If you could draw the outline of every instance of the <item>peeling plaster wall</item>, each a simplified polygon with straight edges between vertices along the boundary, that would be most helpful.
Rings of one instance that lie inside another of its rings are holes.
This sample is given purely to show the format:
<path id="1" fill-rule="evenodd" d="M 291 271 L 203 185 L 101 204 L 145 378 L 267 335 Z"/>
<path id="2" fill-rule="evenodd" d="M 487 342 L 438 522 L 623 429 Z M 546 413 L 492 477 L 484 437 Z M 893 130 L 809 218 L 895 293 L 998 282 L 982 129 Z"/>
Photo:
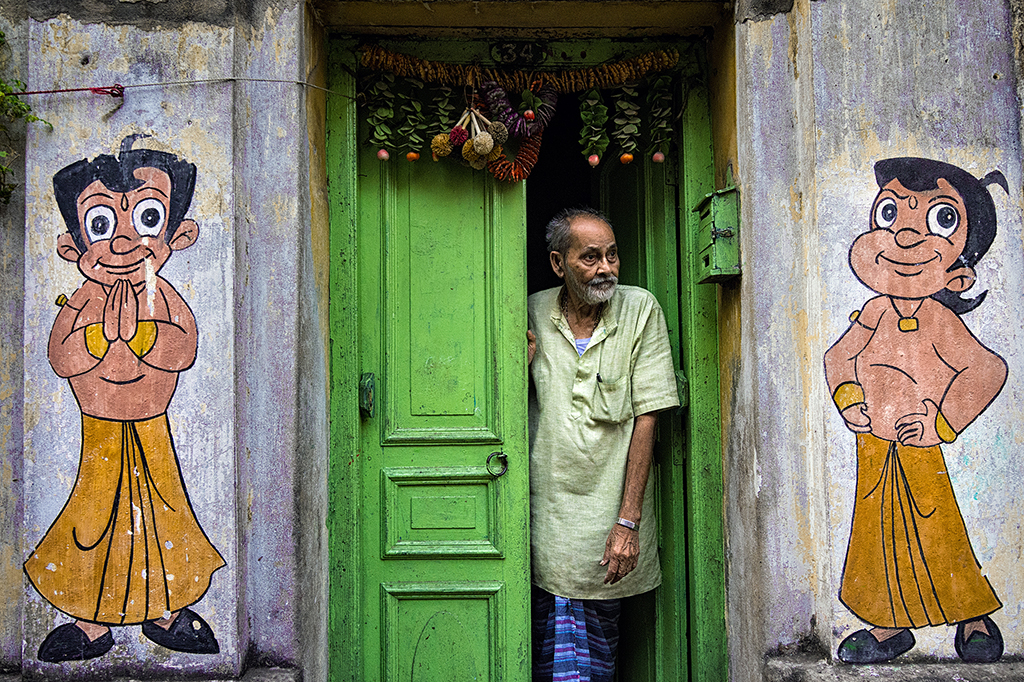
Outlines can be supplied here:
<path id="1" fill-rule="evenodd" d="M 0 562 L 0 624 L 15 624 L 21 622 L 22 589 L 21 566 L 22 491 L 23 398 L 24 394 L 22 321 L 24 313 L 24 191 L 14 190 L 9 205 L 0 206 L 0 482 Z M 6 36 L 7 46 L 0 54 L 0 71 L 6 81 L 27 79 L 27 29 L 23 4 L 9 3 L 0 7 L 0 29 Z M 0 632 L 0 670 L 16 669 L 20 666 L 21 654 L 20 628 L 4 626 Z M 16 173 L 8 181 L 24 185 L 25 125 L 11 126 L 8 148 L 16 154 L 10 164 Z"/>
<path id="2" fill-rule="evenodd" d="M 235 502 L 235 444 L 237 439 L 233 303 L 236 293 L 233 216 L 232 87 L 228 83 L 130 89 L 123 101 L 84 93 L 39 96 L 32 104 L 54 130 L 29 129 L 28 152 L 25 330 L 25 515 L 23 556 L 27 556 L 62 508 L 76 476 L 81 435 L 79 410 L 66 381 L 55 376 L 46 357 L 47 339 L 56 311 L 53 301 L 60 292 L 70 296 L 82 281 L 76 267 L 57 258 L 55 241 L 64 228 L 53 197 L 52 175 L 74 160 L 116 151 L 123 136 L 140 131 L 154 135 L 145 144 L 181 155 L 198 166 L 196 193 L 188 214 L 199 223 L 200 239 L 191 249 L 174 254 L 160 273 L 182 294 L 196 316 L 200 337 L 196 365 L 182 373 L 168 412 L 181 469 L 196 516 L 228 565 L 214 574 L 210 590 L 195 608 L 212 626 L 221 644 L 221 654 L 210 658 L 176 655 L 154 648 L 131 626 L 115 631 L 116 647 L 108 654 L 80 667 L 140 676 L 168 670 L 238 674 L 245 651 L 235 605 L 242 596 Z M 134 27 L 81 23 L 63 15 L 45 22 L 29 21 L 29 89 L 77 87 L 118 82 L 145 83 L 212 78 L 232 71 L 234 35 L 230 29 L 193 24 L 178 30 L 144 31 Z M 25 641 L 24 672 L 52 676 L 54 669 L 35 658 L 39 643 L 54 626 L 67 621 L 26 582 L 23 634 Z"/>
<path id="3" fill-rule="evenodd" d="M 1009 381 L 998 398 L 958 440 L 943 451 L 976 555 L 1005 606 L 992 617 L 1003 630 L 1008 656 L 1024 654 L 1024 568 L 1020 563 L 1024 501 L 1013 483 L 1024 477 L 1019 433 L 1021 393 L 1024 388 L 1024 327 L 1018 318 L 1024 286 L 1024 252 L 1022 248 L 1020 116 L 1009 8 L 1002 3 L 939 3 L 813 2 L 797 0 L 791 13 L 737 25 L 738 173 L 742 196 L 743 279 L 730 305 L 738 301 L 742 340 L 728 363 L 730 414 L 725 450 L 726 463 L 731 679 L 758 680 L 764 655 L 804 648 L 834 653 L 839 641 L 863 625 L 837 600 L 850 526 L 856 469 L 854 440 L 831 403 L 824 380 L 822 354 L 848 326 L 848 315 L 873 295 L 850 272 L 846 256 L 854 237 L 865 229 L 875 193 L 873 162 L 893 156 L 924 156 L 957 164 L 979 177 L 998 167 L 1009 179 L 1010 196 L 993 187 L 999 226 L 995 244 L 979 265 L 979 283 L 971 293 L 990 290 L 985 305 L 963 318 L 974 334 L 1009 362 Z M 918 644 L 906 658 L 955 658 L 952 627 L 915 630 Z"/>
<path id="4" fill-rule="evenodd" d="M 115 646 L 106 656 L 75 666 L 73 676 L 237 676 L 249 665 L 274 665 L 303 668 L 316 679 L 324 678 L 326 459 L 326 265 L 314 257 L 327 252 L 312 231 L 311 195 L 324 189 L 310 184 L 310 169 L 323 162 L 322 121 L 311 139 L 307 117 L 306 63 L 323 52 L 319 42 L 307 50 L 307 11 L 304 3 L 253 2 L 235 8 L 208 3 L 193 22 L 184 6 L 118 5 L 113 13 L 90 3 L 61 5 L 74 17 L 33 5 L 33 18 L 19 22 L 27 41 L 26 79 L 30 90 L 217 79 L 262 79 L 128 88 L 124 101 L 82 92 L 36 96 L 31 104 L 54 128 L 29 127 L 26 155 L 25 228 L 4 232 L 4 285 L 25 274 L 22 294 L 4 298 L 4 348 L 22 348 L 0 364 L 0 387 L 25 400 L 3 401 L 4 421 L 18 441 L 4 440 L 5 465 L 25 466 L 24 506 L 20 508 L 16 491 L 4 489 L 0 514 L 25 522 L 4 524 L 0 552 L 10 545 L 14 574 L 0 584 L 12 592 L 0 608 L 24 610 L 2 621 L 22 626 L 4 628 L 3 659 L 30 676 L 70 675 L 69 669 L 38 662 L 36 652 L 47 632 L 70 619 L 42 600 L 21 574 L 21 564 L 62 508 L 78 470 L 80 414 L 67 382 L 54 374 L 46 357 L 46 342 L 57 310 L 53 302 L 58 293 L 72 294 L 82 280 L 75 267 L 56 256 L 56 237 L 64 230 L 53 195 L 52 174 L 72 161 L 116 151 L 124 135 L 140 132 L 153 136 L 137 144 L 176 153 L 198 166 L 196 192 L 187 216 L 199 222 L 199 241 L 186 251 L 175 252 L 161 273 L 181 294 L 195 313 L 199 329 L 199 354 L 194 366 L 182 373 L 168 412 L 183 477 L 198 519 L 228 565 L 215 573 L 210 589 L 194 609 L 210 623 L 220 643 L 220 655 L 179 655 L 152 645 L 135 626 L 114 629 Z M 25 415 L 24 437 L 20 436 L 22 403 Z"/>
<path id="5" fill-rule="evenodd" d="M 303 293 L 299 297 L 299 354 L 302 371 L 299 393 L 299 451 L 303 464 L 299 472 L 299 507 L 303 525 L 299 538 L 298 582 L 302 587 L 298 609 L 302 615 L 297 628 L 304 680 L 326 680 L 328 676 L 328 544 L 327 523 L 328 497 L 328 446 L 329 364 L 326 349 L 330 347 L 329 306 L 329 260 L 330 256 L 327 166 L 326 159 L 327 93 L 310 87 L 306 92 L 306 111 L 308 135 L 308 190 L 311 210 L 308 232 L 301 238 L 300 281 Z M 328 86 L 326 36 L 316 14 L 306 4 L 305 77 L 308 82 L 321 88 Z"/>

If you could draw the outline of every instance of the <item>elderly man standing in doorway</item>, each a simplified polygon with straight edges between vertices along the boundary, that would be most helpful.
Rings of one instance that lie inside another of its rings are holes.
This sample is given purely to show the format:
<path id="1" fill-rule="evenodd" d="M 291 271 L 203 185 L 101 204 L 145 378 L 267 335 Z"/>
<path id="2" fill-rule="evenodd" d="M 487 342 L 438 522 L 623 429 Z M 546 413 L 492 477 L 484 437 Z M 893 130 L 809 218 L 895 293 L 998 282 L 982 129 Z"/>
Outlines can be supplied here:
<path id="1" fill-rule="evenodd" d="M 619 265 L 615 236 L 608 220 L 596 210 L 565 209 L 547 225 L 547 240 L 551 266 L 565 284 L 529 297 L 528 355 L 531 373 L 530 410 L 530 475 L 534 681 L 585 680 L 603 682 L 613 680 L 621 599 L 655 589 L 661 581 L 652 492 L 648 486 L 658 411 L 679 405 L 664 314 L 654 296 L 644 289 L 617 284 Z"/>

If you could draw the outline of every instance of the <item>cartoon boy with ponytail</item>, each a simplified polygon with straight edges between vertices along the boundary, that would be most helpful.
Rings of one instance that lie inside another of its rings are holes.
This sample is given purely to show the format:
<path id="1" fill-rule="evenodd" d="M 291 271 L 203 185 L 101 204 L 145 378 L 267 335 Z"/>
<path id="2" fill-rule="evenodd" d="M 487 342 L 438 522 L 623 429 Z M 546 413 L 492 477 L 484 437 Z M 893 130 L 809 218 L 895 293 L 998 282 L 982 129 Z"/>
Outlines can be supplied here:
<path id="1" fill-rule="evenodd" d="M 857 483 L 852 527 L 839 595 L 843 604 L 873 628 L 856 631 L 841 643 L 837 656 L 848 663 L 877 663 L 894 658 L 915 646 L 912 629 L 943 624 L 956 625 L 955 650 L 967 662 L 993 662 L 1003 654 L 1002 634 L 988 615 L 1002 607 L 973 552 L 939 446 L 952 441 L 994 401 L 1006 381 L 1007 364 L 973 335 L 960 317 L 983 303 L 987 291 L 972 299 L 960 296 L 976 282 L 975 266 L 993 242 L 996 231 L 995 207 L 987 186 L 995 183 L 1008 192 L 1005 177 L 997 170 L 980 179 L 951 164 L 920 158 L 894 158 L 877 162 L 874 172 L 880 189 L 872 206 L 870 228 L 854 240 L 849 253 L 850 267 L 860 282 L 879 294 L 851 316 L 852 325 L 824 355 L 828 388 L 847 427 L 857 434 Z"/>

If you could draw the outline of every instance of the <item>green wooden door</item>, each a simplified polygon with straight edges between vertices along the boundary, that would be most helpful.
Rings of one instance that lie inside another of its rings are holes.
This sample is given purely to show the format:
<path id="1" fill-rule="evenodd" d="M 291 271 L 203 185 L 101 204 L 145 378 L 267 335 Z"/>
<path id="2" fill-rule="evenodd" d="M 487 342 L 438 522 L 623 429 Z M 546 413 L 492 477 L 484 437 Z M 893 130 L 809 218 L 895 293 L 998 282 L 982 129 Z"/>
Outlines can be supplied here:
<path id="1" fill-rule="evenodd" d="M 490 176 L 453 164 L 380 162 L 368 147 L 359 157 L 358 212 L 359 359 L 361 375 L 373 374 L 375 387 L 372 415 L 365 403 L 360 432 L 359 509 L 361 638 L 364 680 L 527 680 L 529 631 L 528 494 L 525 344 L 524 188 L 497 185 Z"/>
<path id="2" fill-rule="evenodd" d="M 452 163 L 377 161 L 373 149 L 357 143 L 354 42 L 337 40 L 332 43 L 331 90 L 328 107 L 328 159 L 331 199 L 331 460 L 328 526 L 330 545 L 330 675 L 332 680 L 527 680 L 529 676 L 529 527 L 526 415 L 524 228 L 525 187 L 506 185 Z M 689 104 L 680 120 L 678 153 L 672 164 L 607 164 L 599 196 L 616 227 L 625 260 L 622 282 L 648 287 L 662 303 L 679 364 L 691 381 L 686 412 L 661 416 L 654 479 L 659 498 L 663 587 L 627 606 L 629 623 L 620 652 L 620 681 L 726 679 L 715 287 L 694 285 L 688 260 L 693 218 L 688 208 L 711 189 L 710 131 L 706 91 L 697 87 L 680 98 Z M 373 416 L 361 416 L 357 401 L 361 375 L 374 375 L 376 389 Z M 588 61 L 600 62 L 615 55 L 613 43 L 587 42 Z M 486 459 L 498 451 L 507 456 L 508 472 L 500 477 L 501 457 Z M 469 43 L 452 43 L 452 49 L 467 51 Z M 691 81 L 696 62 L 683 70 Z"/>

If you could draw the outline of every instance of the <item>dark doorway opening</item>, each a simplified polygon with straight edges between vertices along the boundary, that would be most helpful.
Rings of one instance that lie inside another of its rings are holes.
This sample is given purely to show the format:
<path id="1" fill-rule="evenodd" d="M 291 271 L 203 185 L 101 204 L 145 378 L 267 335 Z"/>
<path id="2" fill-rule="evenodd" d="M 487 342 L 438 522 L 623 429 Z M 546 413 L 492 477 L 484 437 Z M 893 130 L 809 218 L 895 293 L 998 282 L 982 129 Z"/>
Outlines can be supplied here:
<path id="1" fill-rule="evenodd" d="M 634 166 L 620 166 L 611 146 L 598 167 L 591 167 L 582 153 L 579 141 L 581 122 L 578 96 L 570 94 L 559 96 L 556 114 L 544 132 L 540 154 L 526 185 L 527 247 L 527 289 L 530 294 L 563 284 L 551 269 L 545 236 L 547 223 L 563 208 L 586 206 L 600 210 L 612 202 L 600 194 L 603 186 L 608 193 L 616 182 L 628 177 L 631 185 L 639 184 L 639 163 Z M 655 623 L 657 610 L 655 591 L 623 599 L 616 676 L 617 682 L 638 682 L 656 678 L 655 648 L 656 636 Z M 640 216 L 618 217 L 608 212 L 613 221 L 620 253 L 632 262 L 622 261 L 620 284 L 643 284 L 635 280 L 641 268 L 640 259 L 644 250 L 638 247 Z M 657 474 L 653 474 L 647 485 L 657 486 Z M 613 173 L 611 180 L 601 177 Z M 616 164 L 611 169 L 605 166 L 610 163 Z"/>
<path id="2" fill-rule="evenodd" d="M 551 269 L 545 239 L 545 227 L 554 215 L 564 208 L 586 206 L 600 208 L 596 178 L 598 170 L 590 167 L 579 146 L 580 111 L 577 95 L 559 95 L 556 114 L 544 132 L 538 161 L 527 181 L 527 285 L 529 294 L 560 285 L 560 281 Z"/>

